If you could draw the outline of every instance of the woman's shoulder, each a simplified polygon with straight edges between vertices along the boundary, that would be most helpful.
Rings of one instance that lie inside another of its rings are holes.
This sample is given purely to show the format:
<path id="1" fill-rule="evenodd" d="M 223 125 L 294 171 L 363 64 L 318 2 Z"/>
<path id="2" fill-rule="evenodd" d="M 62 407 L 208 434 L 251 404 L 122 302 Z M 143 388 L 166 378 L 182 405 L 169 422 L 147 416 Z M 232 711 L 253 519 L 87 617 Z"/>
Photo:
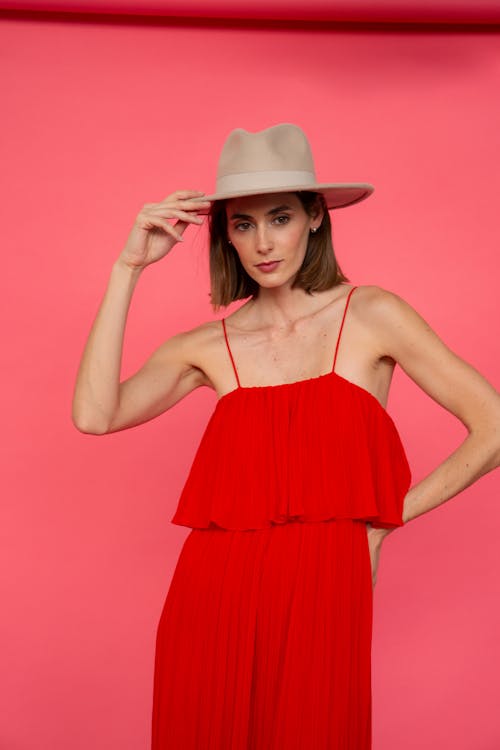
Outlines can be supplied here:
<path id="1" fill-rule="evenodd" d="M 409 311 L 414 309 L 408 301 L 395 291 L 378 285 L 367 285 L 359 287 L 360 299 L 370 316 L 374 315 L 382 319 L 388 317 L 392 319 L 403 316 Z"/>
<path id="2" fill-rule="evenodd" d="M 217 319 L 213 319 L 199 323 L 191 328 L 179 331 L 175 336 L 183 345 L 196 351 L 199 347 L 204 347 L 219 336 L 221 332 L 221 320 Z"/>
<path id="3" fill-rule="evenodd" d="M 195 326 L 178 334 L 184 353 L 184 358 L 197 373 L 198 384 L 215 389 L 214 384 L 217 380 L 220 369 L 221 358 L 224 354 L 225 347 L 222 320 L 218 318 L 202 322 Z"/>
<path id="4" fill-rule="evenodd" d="M 379 285 L 371 284 L 373 285 L 357 285 L 350 302 L 350 307 L 354 315 L 358 316 L 367 322 L 372 321 L 380 321 L 388 316 L 393 318 L 401 315 L 404 309 L 408 304 L 400 295 L 393 291 Z"/>
<path id="5" fill-rule="evenodd" d="M 194 366 L 206 372 L 210 367 L 210 363 L 217 358 L 221 345 L 224 341 L 224 337 L 221 319 L 211 319 L 200 323 L 190 328 L 178 332 L 175 336 L 185 353 L 185 359 L 189 361 Z"/>
<path id="6" fill-rule="evenodd" d="M 350 299 L 348 315 L 354 340 L 363 342 L 363 347 L 372 351 L 373 362 L 385 357 L 397 360 L 393 343 L 397 339 L 410 337 L 415 318 L 420 317 L 411 305 L 396 292 L 376 284 L 358 285 Z"/>
<path id="7" fill-rule="evenodd" d="M 391 300 L 395 298 L 400 298 L 397 293 L 385 287 L 374 284 L 367 284 L 359 285 L 353 284 L 356 290 L 352 298 L 361 298 L 365 304 L 378 305 L 382 305 L 385 303 L 390 303 Z"/>
<path id="8" fill-rule="evenodd" d="M 400 363 L 405 357 L 417 340 L 426 340 L 432 330 L 430 325 L 418 311 L 409 302 L 396 292 L 377 285 L 366 285 L 359 288 L 354 294 L 352 300 L 353 305 L 352 316 L 360 325 L 366 336 L 372 340 L 374 346 L 381 355 L 388 356 Z"/>

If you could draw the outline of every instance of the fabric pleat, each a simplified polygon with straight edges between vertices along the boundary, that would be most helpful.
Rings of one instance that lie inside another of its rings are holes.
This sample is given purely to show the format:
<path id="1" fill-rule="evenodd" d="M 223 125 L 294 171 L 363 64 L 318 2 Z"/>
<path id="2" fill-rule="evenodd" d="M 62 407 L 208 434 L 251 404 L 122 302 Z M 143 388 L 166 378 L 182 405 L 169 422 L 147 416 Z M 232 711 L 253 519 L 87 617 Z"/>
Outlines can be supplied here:
<path id="1" fill-rule="evenodd" d="M 308 521 L 338 518 L 360 518 L 379 528 L 393 528 L 403 525 L 402 516 L 403 502 L 411 481 L 411 471 L 399 433 L 390 415 L 370 392 L 332 371 L 316 378 L 275 386 L 239 387 L 219 399 L 204 432 L 171 522 L 193 528 L 255 529 L 286 522 L 291 519 Z"/>
<path id="2" fill-rule="evenodd" d="M 157 629 L 154 684 L 152 750 L 307 750 L 369 750 L 371 741 L 371 670 L 372 590 L 371 567 L 365 522 L 348 519 L 336 519 L 326 522 L 294 522 L 253 530 L 193 529 L 183 544 Z"/>

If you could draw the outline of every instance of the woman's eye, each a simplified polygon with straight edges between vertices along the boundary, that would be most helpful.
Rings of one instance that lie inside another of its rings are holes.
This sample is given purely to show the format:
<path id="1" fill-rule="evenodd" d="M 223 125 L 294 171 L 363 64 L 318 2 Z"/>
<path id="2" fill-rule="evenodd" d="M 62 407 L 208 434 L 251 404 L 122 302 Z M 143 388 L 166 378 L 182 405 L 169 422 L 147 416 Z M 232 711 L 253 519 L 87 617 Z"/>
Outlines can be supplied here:
<path id="1" fill-rule="evenodd" d="M 275 217 L 274 221 L 280 220 L 281 219 L 286 220 L 282 222 L 280 221 L 279 224 L 284 224 L 288 223 L 290 217 L 287 215 L 282 215 Z M 244 231 L 245 227 L 249 226 L 249 222 L 243 222 L 236 225 L 235 224 L 235 229 Z"/>

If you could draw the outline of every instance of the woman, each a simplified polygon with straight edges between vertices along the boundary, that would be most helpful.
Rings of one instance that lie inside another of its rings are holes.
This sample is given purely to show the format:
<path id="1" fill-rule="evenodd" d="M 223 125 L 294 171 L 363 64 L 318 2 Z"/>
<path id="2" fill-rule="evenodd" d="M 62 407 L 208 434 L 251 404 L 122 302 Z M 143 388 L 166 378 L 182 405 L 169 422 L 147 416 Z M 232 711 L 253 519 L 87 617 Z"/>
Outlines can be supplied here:
<path id="1" fill-rule="evenodd" d="M 216 194 L 178 190 L 157 204 L 146 204 L 138 215 L 127 242 L 114 265 L 107 291 L 83 353 L 74 394 L 73 419 L 78 429 L 95 434 L 114 433 L 157 417 L 199 386 L 209 386 L 219 395 L 171 522 L 192 528 L 181 551 L 158 626 L 155 661 L 152 750 L 168 748 L 366 750 L 371 747 L 371 655 L 372 601 L 382 540 L 393 530 L 447 501 L 500 463 L 500 395 L 477 370 L 453 353 L 412 307 L 395 294 L 379 287 L 349 285 L 334 256 L 328 209 L 351 205 L 368 197 L 374 188 L 367 184 L 317 184 L 308 139 L 299 127 L 284 123 L 253 134 L 238 128 L 227 137 L 219 162 Z M 233 314 L 172 337 L 158 348 L 134 376 L 119 383 L 124 327 L 133 290 L 144 268 L 167 255 L 190 224 L 199 224 L 209 212 L 212 301 L 214 308 L 247 298 Z M 396 362 L 430 396 L 464 423 L 470 433 L 455 452 L 410 490 L 411 472 L 396 426 L 384 408 Z"/>

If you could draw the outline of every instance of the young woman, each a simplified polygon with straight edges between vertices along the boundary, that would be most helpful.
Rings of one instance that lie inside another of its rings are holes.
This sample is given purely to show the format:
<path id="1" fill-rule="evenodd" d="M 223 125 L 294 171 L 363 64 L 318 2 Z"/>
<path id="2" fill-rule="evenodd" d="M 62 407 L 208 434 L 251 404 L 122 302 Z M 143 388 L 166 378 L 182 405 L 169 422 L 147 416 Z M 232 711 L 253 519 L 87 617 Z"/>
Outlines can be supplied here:
<path id="1" fill-rule="evenodd" d="M 200 386 L 210 386 L 219 397 L 200 444 L 171 522 L 190 527 L 169 588 L 157 631 L 153 703 L 152 749 L 367 750 L 371 747 L 371 648 L 373 591 L 382 541 L 388 533 L 445 502 L 500 464 L 500 395 L 476 369 L 452 352 L 414 309 L 396 294 L 378 286 L 353 286 L 341 270 L 333 252 L 329 209 L 352 205 L 372 194 L 369 184 L 317 184 L 308 139 L 299 127 L 284 123 L 253 134 L 238 128 L 227 137 L 220 158 L 215 195 L 183 189 L 141 208 L 125 246 L 117 260 L 82 357 L 74 394 L 73 419 L 78 430 L 98 435 L 123 430 L 155 418 Z M 125 322 L 133 291 L 143 269 L 168 255 L 190 224 L 200 224 L 209 213 L 211 290 L 214 309 L 240 299 L 246 301 L 229 316 L 177 334 L 161 345 L 135 375 L 119 383 Z M 410 489 L 411 472 L 396 426 L 385 408 L 396 362 L 431 397 L 467 426 L 467 438 L 439 467 Z"/>

